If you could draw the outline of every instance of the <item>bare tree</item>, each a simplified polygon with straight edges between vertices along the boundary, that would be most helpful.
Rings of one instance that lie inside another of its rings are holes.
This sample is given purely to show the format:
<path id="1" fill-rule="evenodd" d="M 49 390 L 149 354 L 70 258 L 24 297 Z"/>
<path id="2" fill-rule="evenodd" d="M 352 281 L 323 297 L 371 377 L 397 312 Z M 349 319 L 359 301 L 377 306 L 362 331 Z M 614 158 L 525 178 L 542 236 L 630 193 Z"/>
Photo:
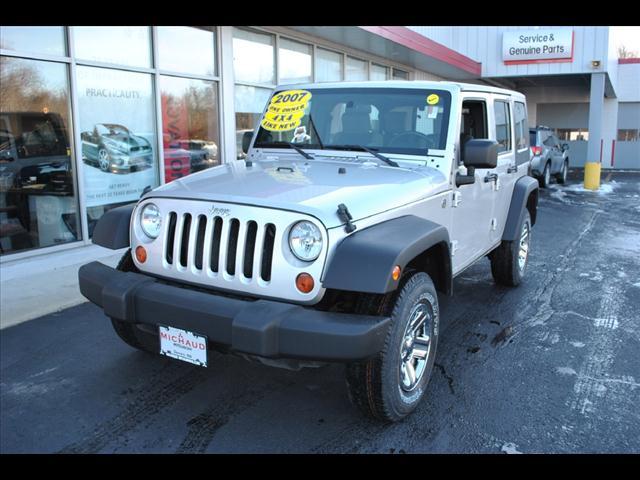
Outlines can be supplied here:
<path id="1" fill-rule="evenodd" d="M 620 45 L 618 48 L 618 58 L 624 59 L 625 58 L 637 58 L 639 54 L 635 51 L 631 51 L 627 49 L 625 45 Z"/>

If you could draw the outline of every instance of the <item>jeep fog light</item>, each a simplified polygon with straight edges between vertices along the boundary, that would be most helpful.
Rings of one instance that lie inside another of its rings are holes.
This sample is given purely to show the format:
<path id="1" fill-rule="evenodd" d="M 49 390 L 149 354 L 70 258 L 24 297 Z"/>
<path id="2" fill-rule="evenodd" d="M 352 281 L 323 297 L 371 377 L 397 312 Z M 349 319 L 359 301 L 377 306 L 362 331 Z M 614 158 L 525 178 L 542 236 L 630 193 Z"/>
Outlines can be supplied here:
<path id="1" fill-rule="evenodd" d="M 149 203 L 142 210 L 140 218 L 140 224 L 143 231 L 146 235 L 153 239 L 157 238 L 160 232 L 162 220 L 159 209 L 154 203 Z"/>
<path id="2" fill-rule="evenodd" d="M 289 234 L 289 245 L 292 252 L 297 258 L 303 261 L 312 261 L 319 257 L 322 247 L 322 236 L 318 227 L 309 221 L 300 221 L 293 226 Z"/>
<path id="3" fill-rule="evenodd" d="M 308 293 L 312 291 L 314 287 L 314 279 L 310 274 L 306 273 L 300 273 L 296 278 L 296 286 L 300 292 L 304 293 Z"/>

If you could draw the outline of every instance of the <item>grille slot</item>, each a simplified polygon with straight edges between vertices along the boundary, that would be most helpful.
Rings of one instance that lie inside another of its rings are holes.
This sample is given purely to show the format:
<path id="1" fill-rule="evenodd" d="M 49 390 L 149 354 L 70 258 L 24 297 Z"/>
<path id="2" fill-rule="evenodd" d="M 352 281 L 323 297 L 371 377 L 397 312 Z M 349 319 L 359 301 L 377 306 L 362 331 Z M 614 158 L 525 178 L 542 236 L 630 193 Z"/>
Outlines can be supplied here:
<path id="1" fill-rule="evenodd" d="M 205 215 L 199 215 L 197 222 L 197 233 L 195 249 L 195 257 L 194 261 L 196 269 L 202 270 L 203 266 L 204 242 L 205 238 L 205 234 L 207 223 L 207 219 Z"/>
<path id="2" fill-rule="evenodd" d="M 247 225 L 247 231 L 245 245 L 244 256 L 243 269 L 243 273 L 246 278 L 252 278 L 252 274 L 256 241 L 257 229 L 257 223 L 254 221 L 249 221 Z"/>
<path id="3" fill-rule="evenodd" d="M 167 235 L 167 240 L 165 252 L 165 258 L 168 264 L 172 264 L 173 260 L 174 238 L 175 234 L 177 219 L 177 215 L 174 211 L 169 214 L 168 230 Z"/>
<path id="4" fill-rule="evenodd" d="M 226 270 L 229 275 L 235 275 L 236 263 L 236 258 L 238 241 L 238 237 L 240 225 L 239 219 L 231 219 L 228 240 L 227 255 Z"/>
<path id="5" fill-rule="evenodd" d="M 184 214 L 183 221 L 183 225 L 181 238 L 180 249 L 180 263 L 183 267 L 187 266 L 189 243 L 189 238 L 192 218 L 191 214 L 186 213 L 188 214 Z"/>
<path id="6" fill-rule="evenodd" d="M 212 271 L 217 273 L 219 270 L 218 265 L 219 267 L 220 246 L 222 230 L 223 221 L 221 217 L 216 216 L 214 222 L 213 234 L 212 238 L 211 247 L 211 259 L 210 266 Z"/>
<path id="7" fill-rule="evenodd" d="M 271 280 L 271 272 L 273 251 L 275 240 L 276 226 L 270 223 L 265 226 L 265 233 L 262 247 L 261 270 L 260 277 L 267 282 Z"/>

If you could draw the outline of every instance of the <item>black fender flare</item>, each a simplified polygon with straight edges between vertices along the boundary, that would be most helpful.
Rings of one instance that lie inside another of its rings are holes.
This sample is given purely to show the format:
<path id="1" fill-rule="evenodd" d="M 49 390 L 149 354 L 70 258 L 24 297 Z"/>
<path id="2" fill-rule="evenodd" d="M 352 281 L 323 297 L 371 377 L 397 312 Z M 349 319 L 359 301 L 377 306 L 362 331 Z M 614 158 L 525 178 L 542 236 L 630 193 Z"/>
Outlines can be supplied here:
<path id="1" fill-rule="evenodd" d="M 524 176 L 516 181 L 514 188 L 502 238 L 503 241 L 512 241 L 516 239 L 519 233 L 518 230 L 523 212 L 530 207 L 531 223 L 534 226 L 536 219 L 539 184 L 537 180 L 529 176 Z M 533 193 L 533 200 L 529 200 Z"/>
<path id="2" fill-rule="evenodd" d="M 392 270 L 398 264 L 403 271 L 409 262 L 437 244 L 441 247 L 441 270 L 443 289 L 445 293 L 451 292 L 452 272 L 449 244 L 449 234 L 446 227 L 428 220 L 412 215 L 408 215 L 380 223 L 355 232 L 347 237 L 337 246 L 324 275 L 323 287 L 331 289 L 380 294 L 391 292 L 397 288 L 399 281 L 392 279 Z"/>
<path id="3" fill-rule="evenodd" d="M 129 232 L 131 216 L 137 203 L 133 203 L 109 210 L 99 219 L 93 231 L 92 242 L 103 247 L 116 250 L 130 246 Z"/>

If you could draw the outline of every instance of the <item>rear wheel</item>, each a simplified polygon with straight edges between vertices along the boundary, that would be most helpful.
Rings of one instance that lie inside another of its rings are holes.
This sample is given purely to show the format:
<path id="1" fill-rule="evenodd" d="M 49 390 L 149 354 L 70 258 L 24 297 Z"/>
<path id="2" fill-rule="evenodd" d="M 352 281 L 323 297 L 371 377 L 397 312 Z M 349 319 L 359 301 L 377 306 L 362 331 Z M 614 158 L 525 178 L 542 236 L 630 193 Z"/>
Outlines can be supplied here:
<path id="1" fill-rule="evenodd" d="M 522 216 L 518 231 L 520 235 L 513 241 L 502 241 L 499 247 L 490 254 L 492 276 L 497 284 L 508 286 L 516 286 L 520 284 L 523 279 L 529 255 L 531 235 L 531 218 L 528 210 L 525 209 Z"/>
<path id="2" fill-rule="evenodd" d="M 367 415 L 386 421 L 398 421 L 410 413 L 416 408 L 423 396 L 434 366 L 438 336 L 439 322 L 439 309 L 436 291 L 430 276 L 423 272 L 418 272 L 408 277 L 400 288 L 391 310 L 391 322 L 384 346 L 381 352 L 369 361 L 349 364 L 346 368 L 346 379 L 351 402 Z"/>
<path id="3" fill-rule="evenodd" d="M 561 171 L 556 175 L 556 179 L 559 184 L 564 184 L 566 183 L 569 166 L 569 160 L 565 158 Z"/>
<path id="4" fill-rule="evenodd" d="M 100 148 L 98 152 L 98 160 L 99 166 L 102 171 L 107 172 L 109 171 L 110 161 L 110 159 L 109 154 L 105 148 Z"/>
<path id="5" fill-rule="evenodd" d="M 111 318 L 112 325 L 117 335 L 126 343 L 132 347 L 145 352 L 154 354 L 159 352 L 159 340 L 157 336 L 139 329 L 135 324 Z M 131 254 L 130 248 L 122 257 L 116 268 L 117 270 L 125 272 L 137 272 L 138 270 L 135 266 Z"/>
<path id="6" fill-rule="evenodd" d="M 550 168 L 550 164 L 551 163 L 547 162 L 543 171 L 542 175 L 538 178 L 540 188 L 546 188 L 549 186 L 551 179 Z"/>

